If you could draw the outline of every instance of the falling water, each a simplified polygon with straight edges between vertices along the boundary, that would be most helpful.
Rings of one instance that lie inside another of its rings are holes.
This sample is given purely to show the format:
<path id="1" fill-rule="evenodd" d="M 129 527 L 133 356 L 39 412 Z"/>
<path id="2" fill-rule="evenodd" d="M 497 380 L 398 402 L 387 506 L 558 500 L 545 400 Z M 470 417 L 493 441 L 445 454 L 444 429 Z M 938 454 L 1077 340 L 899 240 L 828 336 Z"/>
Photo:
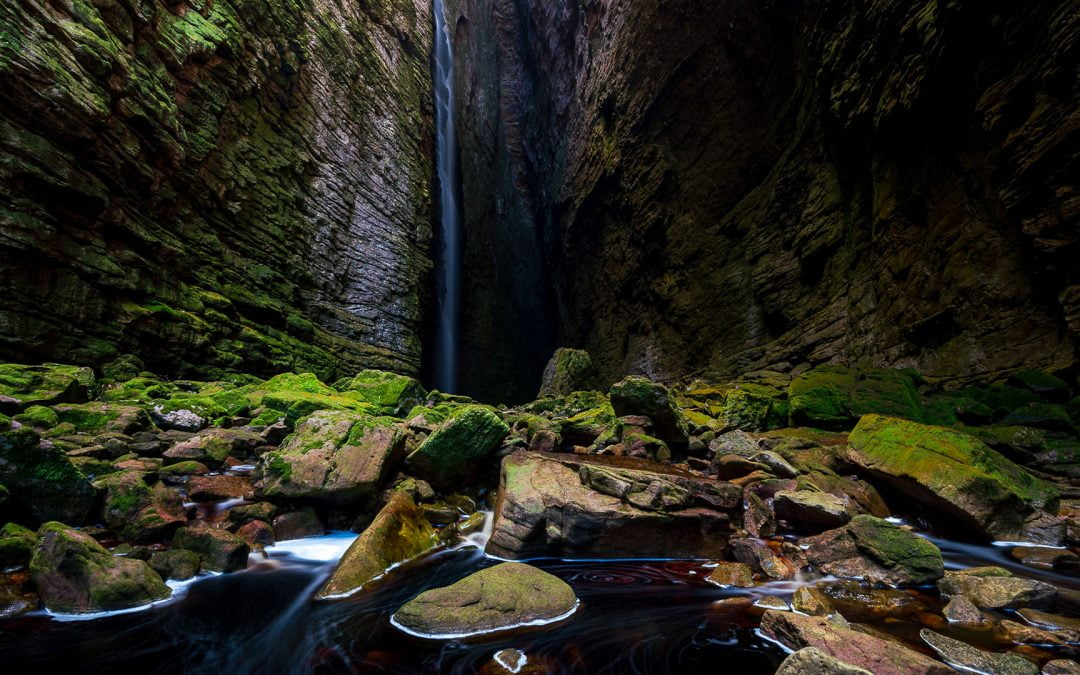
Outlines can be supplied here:
<path id="1" fill-rule="evenodd" d="M 450 33 L 446 20 L 444 0 L 434 0 L 435 32 L 435 61 L 434 76 L 437 154 L 437 172 L 440 192 L 441 222 L 440 234 L 443 244 L 438 271 L 438 314 L 439 320 L 437 342 L 435 352 L 435 373 L 436 385 L 442 392 L 456 391 L 456 370 L 461 284 L 460 223 L 456 192 L 457 182 L 457 143 L 454 117 L 453 56 Z"/>

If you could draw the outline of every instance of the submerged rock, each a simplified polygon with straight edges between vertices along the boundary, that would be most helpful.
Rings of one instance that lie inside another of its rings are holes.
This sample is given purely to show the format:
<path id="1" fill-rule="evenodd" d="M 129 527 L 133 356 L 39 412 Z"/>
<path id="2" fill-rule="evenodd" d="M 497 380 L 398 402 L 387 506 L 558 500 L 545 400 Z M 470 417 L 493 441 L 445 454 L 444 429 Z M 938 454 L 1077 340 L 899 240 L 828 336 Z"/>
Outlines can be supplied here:
<path id="1" fill-rule="evenodd" d="M 1044 608 L 1052 605 L 1058 594 L 1057 588 L 1044 582 L 1014 577 L 1009 571 L 999 568 L 972 568 L 972 569 L 948 572 L 937 584 L 941 592 L 949 597 L 960 595 L 967 597 L 978 607 L 986 609 L 1016 609 L 1026 607 Z"/>
<path id="2" fill-rule="evenodd" d="M 399 491 L 393 494 L 390 500 L 376 516 L 374 520 L 348 549 L 329 578 L 316 594 L 317 598 L 326 599 L 350 594 L 358 590 L 396 565 L 420 556 L 438 546 L 440 542 L 437 534 L 407 492 Z"/>
<path id="3" fill-rule="evenodd" d="M 826 653 L 815 647 L 807 647 L 790 654 L 781 664 L 775 675 L 874 675 L 868 670 L 842 661 Z"/>
<path id="4" fill-rule="evenodd" d="M 460 636 L 493 632 L 556 620 L 574 611 L 578 601 L 571 587 L 560 579 L 534 567 L 520 563 L 503 563 L 475 573 L 450 586 L 426 591 L 407 603 L 394 614 L 394 622 L 408 632 L 431 637 Z"/>
<path id="5" fill-rule="evenodd" d="M 759 629 L 767 636 L 794 650 L 815 647 L 843 662 L 864 668 L 877 675 L 946 675 L 955 672 L 947 666 L 889 639 L 881 638 L 845 627 L 824 617 L 806 616 L 790 612 L 766 611 Z"/>
<path id="6" fill-rule="evenodd" d="M 928 629 L 921 629 L 920 635 L 924 642 L 932 648 L 945 662 L 961 671 L 981 673 L 993 673 L 997 675 L 1038 675 L 1039 667 L 1020 656 L 1013 654 L 999 654 L 985 651 Z"/>
<path id="7" fill-rule="evenodd" d="M 867 515 L 855 516 L 845 527 L 803 539 L 802 543 L 808 560 L 823 571 L 837 576 L 864 579 L 898 585 L 919 585 L 933 582 L 944 575 L 944 563 L 940 551 L 934 544 L 915 534 L 904 530 L 884 520 Z"/>
<path id="8" fill-rule="evenodd" d="M 469 405 L 454 411 L 448 419 L 440 424 L 430 436 L 414 451 L 408 456 L 407 462 L 412 473 L 438 487 L 455 487 L 470 477 L 476 469 L 479 462 L 490 455 L 510 432 L 509 427 L 490 410 L 481 406 Z"/>
<path id="9" fill-rule="evenodd" d="M 492 536 L 486 549 L 489 554 L 510 559 L 540 556 L 596 558 L 723 558 L 732 523 L 741 506 L 741 490 L 730 484 L 697 476 L 663 464 L 631 458 L 543 454 L 520 451 L 504 458 Z"/>
<path id="10" fill-rule="evenodd" d="M 261 479 L 257 485 L 258 495 L 271 498 L 316 499 L 342 504 L 359 502 L 374 495 L 389 475 L 394 465 L 401 459 L 405 449 L 406 435 L 392 418 L 372 417 L 349 411 L 319 411 L 302 420 L 295 431 L 278 450 L 267 453 L 260 458 Z"/>
<path id="11" fill-rule="evenodd" d="M 168 597 L 171 592 L 154 570 L 143 561 L 115 556 L 90 537 L 60 523 L 51 522 L 43 525 L 39 532 L 39 542 L 29 566 L 32 578 L 46 607 L 52 611 L 73 613 L 123 609 L 145 604 Z"/>
<path id="12" fill-rule="evenodd" d="M 86 477 L 59 448 L 47 442 L 43 443 L 37 434 L 29 428 L 23 427 L 0 433 L 0 483 L 8 487 L 10 501 L 18 504 L 36 519 L 43 522 L 55 520 L 73 524 L 82 524 L 88 518 L 96 500 L 96 492 Z"/>
<path id="13" fill-rule="evenodd" d="M 850 436 L 849 460 L 870 476 L 883 481 L 912 499 L 945 513 L 993 539 L 1017 540 L 1022 536 L 1025 520 L 1037 511 L 1053 507 L 1059 498 L 1055 490 L 970 435 L 947 428 L 929 426 L 894 418 L 869 415 L 863 417 Z"/>

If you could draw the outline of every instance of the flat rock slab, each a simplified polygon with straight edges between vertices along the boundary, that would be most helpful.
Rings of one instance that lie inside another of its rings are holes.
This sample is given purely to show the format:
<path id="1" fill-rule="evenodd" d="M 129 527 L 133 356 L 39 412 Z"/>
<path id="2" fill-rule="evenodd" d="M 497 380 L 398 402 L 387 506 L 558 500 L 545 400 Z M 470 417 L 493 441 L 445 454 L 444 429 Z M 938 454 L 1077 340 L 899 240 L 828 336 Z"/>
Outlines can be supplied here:
<path id="1" fill-rule="evenodd" d="M 775 675 L 873 675 L 869 670 L 846 663 L 814 647 L 807 647 L 790 654 L 781 664 Z"/>
<path id="2" fill-rule="evenodd" d="M 920 635 L 924 642 L 928 645 L 946 662 L 961 671 L 983 673 L 993 673 L 997 675 L 1038 675 L 1039 667 L 1020 656 L 1013 654 L 1002 654 L 985 651 L 927 629 L 921 629 Z"/>
<path id="3" fill-rule="evenodd" d="M 1044 582 L 1015 577 L 1008 572 L 999 568 L 975 568 L 971 570 L 950 571 L 937 583 L 941 592 L 950 597 L 961 595 L 967 597 L 978 607 L 986 609 L 1017 609 L 1027 607 L 1043 608 L 1051 606 L 1057 598 L 1057 588 Z"/>
<path id="4" fill-rule="evenodd" d="M 519 451 L 504 459 L 492 535 L 487 548 L 488 554 L 509 559 L 538 557 L 591 558 L 723 558 L 732 522 L 741 510 L 742 490 L 728 483 L 704 478 L 652 461 L 613 457 L 544 454 Z"/>
<path id="5" fill-rule="evenodd" d="M 579 603 L 571 587 L 560 579 L 534 567 L 520 563 L 503 563 L 471 575 L 452 585 L 424 592 L 403 606 L 393 617 L 393 623 L 410 634 L 434 638 L 462 637 L 495 632 L 558 621 L 574 612 Z"/>

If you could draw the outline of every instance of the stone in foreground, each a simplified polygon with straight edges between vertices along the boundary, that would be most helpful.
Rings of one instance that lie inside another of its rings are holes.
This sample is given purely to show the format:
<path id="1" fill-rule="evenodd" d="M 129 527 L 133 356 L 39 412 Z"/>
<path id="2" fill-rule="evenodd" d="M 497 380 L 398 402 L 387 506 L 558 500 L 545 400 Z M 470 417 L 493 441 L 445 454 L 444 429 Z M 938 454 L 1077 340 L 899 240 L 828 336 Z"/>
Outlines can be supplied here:
<path id="1" fill-rule="evenodd" d="M 652 461 L 617 457 L 543 454 L 518 451 L 504 459 L 492 535 L 487 547 L 488 554 L 509 559 L 550 556 L 568 558 L 723 558 L 733 519 L 741 508 L 742 492 L 737 486 L 691 474 Z"/>
<path id="2" fill-rule="evenodd" d="M 441 424 L 408 458 L 408 464 L 412 473 L 438 487 L 454 488 L 472 476 L 477 467 L 478 463 L 494 451 L 509 432 L 509 428 L 495 413 L 481 406 L 467 406 L 453 412 L 450 418 Z"/>
<path id="3" fill-rule="evenodd" d="M 1040 510 L 1052 508 L 1059 497 L 1054 489 L 970 435 L 947 428 L 930 426 L 878 415 L 865 415 L 849 437 L 850 447 L 848 459 L 870 477 L 883 481 L 905 495 L 968 526 L 990 538 L 1002 540 L 1022 540 L 1025 520 Z"/>
<path id="4" fill-rule="evenodd" d="M 996 675 L 1038 675 L 1040 669 L 1035 664 L 1015 654 L 1001 654 L 984 651 L 960 641 L 945 636 L 928 629 L 921 629 L 920 635 L 924 642 L 928 645 L 948 664 L 963 672 L 992 673 Z"/>
<path id="5" fill-rule="evenodd" d="M 68 613 L 81 613 L 131 608 L 169 597 L 171 592 L 156 572 L 142 560 L 116 557 L 90 537 L 60 523 L 53 522 L 43 525 L 39 532 L 39 542 L 29 566 L 32 578 L 46 607 L 52 611 Z"/>
<path id="6" fill-rule="evenodd" d="M 781 664 L 775 675 L 874 675 L 869 671 L 863 668 L 846 663 L 826 653 L 815 647 L 807 647 L 790 654 Z"/>
<path id="7" fill-rule="evenodd" d="M 56 447 L 43 442 L 30 428 L 24 427 L 0 433 L 0 482 L 10 490 L 11 501 L 17 503 L 39 521 L 55 520 L 80 525 L 88 518 L 96 500 L 96 492 L 84 474 Z"/>
<path id="8" fill-rule="evenodd" d="M 920 585 L 934 582 L 944 575 L 944 563 L 939 549 L 927 540 L 881 519 L 866 515 L 855 516 L 846 526 L 812 537 L 805 538 L 802 542 L 808 560 L 823 571 L 840 577 L 857 578 L 897 585 Z"/>
<path id="9" fill-rule="evenodd" d="M 452 585 L 424 592 L 403 606 L 393 617 L 395 624 L 409 633 L 426 637 L 464 636 L 494 632 L 555 621 L 572 613 L 579 603 L 571 587 L 560 579 L 534 567 L 520 563 L 504 563 L 479 571 Z"/>
<path id="10" fill-rule="evenodd" d="M 769 610 L 765 612 L 760 627 L 763 634 L 793 650 L 815 647 L 843 662 L 868 670 L 876 675 L 945 675 L 955 673 L 949 667 L 901 644 L 844 627 L 823 617 L 805 616 L 789 612 Z"/>
<path id="11" fill-rule="evenodd" d="M 318 599 L 326 599 L 348 595 L 357 591 L 393 566 L 417 557 L 436 547 L 439 543 L 437 534 L 407 492 L 399 491 L 394 493 L 390 500 L 361 535 L 349 548 L 328 580 L 316 594 Z"/>

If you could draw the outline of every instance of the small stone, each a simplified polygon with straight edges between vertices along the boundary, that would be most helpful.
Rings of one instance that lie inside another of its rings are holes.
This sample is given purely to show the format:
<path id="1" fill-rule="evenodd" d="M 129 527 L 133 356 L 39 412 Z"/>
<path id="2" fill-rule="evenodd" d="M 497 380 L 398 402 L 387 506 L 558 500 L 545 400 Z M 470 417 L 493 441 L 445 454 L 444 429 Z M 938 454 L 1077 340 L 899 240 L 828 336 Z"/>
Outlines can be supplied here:
<path id="1" fill-rule="evenodd" d="M 1056 615 L 1028 608 L 1018 610 L 1017 615 L 1031 625 L 1040 628 L 1053 631 L 1065 631 L 1080 632 L 1080 619 Z"/>
<path id="2" fill-rule="evenodd" d="M 750 535 L 757 538 L 770 537 L 776 534 L 776 522 L 772 509 L 753 490 L 747 489 L 745 493 L 744 527 Z"/>
<path id="3" fill-rule="evenodd" d="M 194 502 L 214 502 L 232 499 L 249 499 L 254 497 L 254 489 L 251 479 L 243 476 L 221 475 L 209 475 L 205 476 L 194 476 L 187 482 L 187 491 L 190 500 Z"/>
<path id="4" fill-rule="evenodd" d="M 192 578 L 199 572 L 200 566 L 199 555 L 193 551 L 177 549 L 155 553 L 150 557 L 149 564 L 162 578 L 167 579 L 181 581 Z"/>
<path id="5" fill-rule="evenodd" d="M 1042 675 L 1080 675 L 1080 665 L 1075 660 L 1065 659 L 1056 659 L 1045 663 L 1041 671 Z"/>
<path id="6" fill-rule="evenodd" d="M 280 541 L 299 539 L 325 535 L 326 530 L 313 508 L 308 507 L 300 510 L 279 515 L 273 519 L 273 529 L 275 540 Z"/>
<path id="7" fill-rule="evenodd" d="M 241 537 L 253 547 L 260 548 L 273 545 L 275 541 L 274 530 L 266 523 L 259 520 L 253 520 L 248 522 L 236 530 L 236 534 Z"/>
<path id="8" fill-rule="evenodd" d="M 931 647 L 945 662 L 960 670 L 971 672 L 992 673 L 999 675 L 1038 675 L 1039 667 L 1022 657 L 1011 654 L 1000 654 L 984 651 L 960 641 L 945 636 L 928 629 L 921 629 L 920 635 L 925 643 Z"/>
<path id="9" fill-rule="evenodd" d="M 1064 549 L 1041 547 L 1014 547 L 1011 552 L 1012 557 L 1025 565 L 1041 569 L 1067 568 L 1074 569 L 1080 567 L 1080 557 L 1071 551 Z"/>
<path id="10" fill-rule="evenodd" d="M 793 578 L 796 570 L 769 547 L 755 539 L 732 539 L 729 543 L 733 556 L 737 560 L 749 566 L 755 571 L 761 573 L 775 580 L 781 580 Z"/>
<path id="11" fill-rule="evenodd" d="M 943 614 L 950 623 L 963 624 L 979 624 L 984 622 L 985 618 L 979 608 L 966 597 L 962 595 L 958 595 L 951 598 L 943 610 Z"/>
<path id="12" fill-rule="evenodd" d="M 792 605 L 795 611 L 812 616 L 828 616 L 836 613 L 836 609 L 830 598 L 817 588 L 810 586 L 804 586 L 797 589 L 793 596 Z"/>
<path id="13" fill-rule="evenodd" d="M 150 412 L 152 420 L 161 428 L 167 430 L 174 430 L 188 432 L 197 432 L 206 427 L 208 422 L 191 410 L 181 409 L 163 412 L 161 406 L 157 406 Z"/>
<path id="14" fill-rule="evenodd" d="M 211 571 L 229 572 L 241 570 L 246 567 L 250 550 L 249 544 L 242 538 L 225 530 L 186 527 L 178 530 L 173 541 L 174 547 L 189 550 L 198 553 L 204 569 Z"/>
<path id="15" fill-rule="evenodd" d="M 750 566 L 743 563 L 721 562 L 707 577 L 707 582 L 723 587 L 749 588 L 754 586 L 753 571 Z"/>
<path id="16" fill-rule="evenodd" d="M 848 506 L 844 500 L 829 493 L 800 490 L 792 492 L 783 491 L 776 494 L 773 504 L 773 509 L 778 519 L 786 521 L 801 531 L 815 533 L 842 526 L 851 520 L 852 516 Z"/>

